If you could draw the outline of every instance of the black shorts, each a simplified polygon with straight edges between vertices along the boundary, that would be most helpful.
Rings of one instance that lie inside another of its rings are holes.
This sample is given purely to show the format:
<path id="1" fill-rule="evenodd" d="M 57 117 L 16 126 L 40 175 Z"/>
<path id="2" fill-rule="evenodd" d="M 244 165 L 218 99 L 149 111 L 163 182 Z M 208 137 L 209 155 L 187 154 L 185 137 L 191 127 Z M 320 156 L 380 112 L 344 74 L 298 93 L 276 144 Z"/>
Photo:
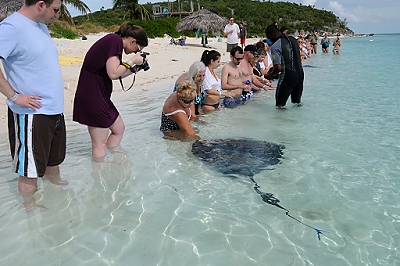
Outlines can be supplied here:
<path id="1" fill-rule="evenodd" d="M 13 161 L 13 170 L 21 176 L 35 178 L 44 176 L 45 171 L 47 166 L 56 166 L 62 163 L 65 158 L 66 150 L 66 128 L 63 114 L 52 115 L 34 114 L 17 114 L 8 109 L 8 118 L 9 138 L 11 154 Z"/>

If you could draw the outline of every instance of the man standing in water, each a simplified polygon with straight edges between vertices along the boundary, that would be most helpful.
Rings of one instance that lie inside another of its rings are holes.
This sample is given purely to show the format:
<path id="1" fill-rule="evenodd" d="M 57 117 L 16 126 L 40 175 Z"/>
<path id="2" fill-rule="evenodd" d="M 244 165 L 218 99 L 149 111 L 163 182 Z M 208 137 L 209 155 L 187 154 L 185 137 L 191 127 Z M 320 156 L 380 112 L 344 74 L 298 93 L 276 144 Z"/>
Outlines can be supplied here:
<path id="1" fill-rule="evenodd" d="M 274 43 L 271 48 L 272 59 L 273 61 L 273 66 L 266 75 L 266 78 L 270 80 L 277 78 L 279 74 L 279 79 L 276 91 L 276 106 L 279 108 L 284 108 L 290 95 L 292 103 L 300 106 L 303 89 L 304 74 L 301 62 L 298 42 L 294 37 L 283 34 L 280 31 L 275 25 L 271 25 L 266 28 L 266 37 Z"/>
<path id="2" fill-rule="evenodd" d="M 0 71 L 0 92 L 7 97 L 9 137 L 11 154 L 13 159 L 13 169 L 19 175 L 18 184 L 18 189 L 23 199 L 26 210 L 32 210 L 38 208 L 34 195 L 37 189 L 37 178 L 46 175 L 53 184 L 64 185 L 68 183 L 60 179 L 59 166 L 64 160 L 66 151 L 66 132 L 63 112 L 64 106 L 64 96 L 63 81 L 58 59 L 58 52 L 50 36 L 46 25 L 52 22 L 57 18 L 62 4 L 62 0 L 26 0 L 24 4 L 19 11 L 14 13 L 0 23 L 0 56 L 2 60 L 6 76 Z"/>

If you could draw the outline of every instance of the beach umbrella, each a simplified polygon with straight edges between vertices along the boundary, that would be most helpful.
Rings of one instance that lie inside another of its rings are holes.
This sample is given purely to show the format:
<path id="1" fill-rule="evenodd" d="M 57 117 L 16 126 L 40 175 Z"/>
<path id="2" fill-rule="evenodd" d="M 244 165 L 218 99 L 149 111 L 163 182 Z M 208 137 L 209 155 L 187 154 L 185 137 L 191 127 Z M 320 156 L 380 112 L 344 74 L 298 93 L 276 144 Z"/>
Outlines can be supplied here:
<path id="1" fill-rule="evenodd" d="M 4 20 L 7 17 L 13 13 L 17 11 L 21 8 L 24 3 L 24 0 L 0 0 L 0 21 Z"/>
<path id="2" fill-rule="evenodd" d="M 194 30 L 199 29 L 205 32 L 211 30 L 214 32 L 223 30 L 228 21 L 227 19 L 220 16 L 206 9 L 201 9 L 200 11 L 194 12 L 188 16 L 184 18 L 177 24 L 176 29 L 179 32 L 186 30 Z"/>

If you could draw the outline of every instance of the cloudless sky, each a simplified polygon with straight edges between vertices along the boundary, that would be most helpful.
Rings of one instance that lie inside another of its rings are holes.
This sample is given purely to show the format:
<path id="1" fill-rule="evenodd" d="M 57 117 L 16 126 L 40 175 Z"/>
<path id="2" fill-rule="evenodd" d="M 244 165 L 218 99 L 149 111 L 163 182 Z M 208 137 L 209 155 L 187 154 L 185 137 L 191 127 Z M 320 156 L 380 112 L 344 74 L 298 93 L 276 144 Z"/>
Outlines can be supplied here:
<path id="1" fill-rule="evenodd" d="M 305 5 L 315 5 L 315 8 L 331 11 L 342 20 L 346 19 L 348 23 L 348 27 L 356 33 L 400 33 L 400 0 L 339 0 L 335 1 L 327 0 L 298 0 L 293 2 Z M 88 5 L 92 12 L 99 11 L 103 6 L 105 10 L 113 7 L 113 0 L 82 0 Z M 139 0 L 139 4 L 152 3 L 161 2 L 154 0 Z M 80 15 L 78 11 L 69 6 L 69 10 L 73 16 Z M 171 2 L 175 2 L 177 0 L 171 0 Z M 275 0 L 271 0 L 274 2 L 279 2 Z"/>

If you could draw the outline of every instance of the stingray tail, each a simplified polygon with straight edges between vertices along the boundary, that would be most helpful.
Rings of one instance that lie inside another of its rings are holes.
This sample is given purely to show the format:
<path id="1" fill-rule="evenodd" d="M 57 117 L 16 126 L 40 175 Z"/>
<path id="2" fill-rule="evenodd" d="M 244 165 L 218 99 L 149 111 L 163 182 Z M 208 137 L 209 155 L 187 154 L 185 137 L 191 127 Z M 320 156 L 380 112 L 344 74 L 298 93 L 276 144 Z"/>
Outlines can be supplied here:
<path id="1" fill-rule="evenodd" d="M 274 197 L 272 193 L 266 193 L 262 192 L 259 190 L 260 186 L 256 183 L 252 176 L 250 179 L 254 184 L 254 191 L 261 196 L 262 200 L 267 203 L 275 206 L 281 209 L 285 210 L 285 214 L 289 217 L 302 224 L 305 226 L 315 230 L 317 234 L 318 240 L 321 240 L 321 234 L 323 234 L 323 231 L 314 227 L 311 226 L 303 222 L 297 218 L 290 215 L 288 210 L 282 206 L 278 204 L 280 200 Z"/>

